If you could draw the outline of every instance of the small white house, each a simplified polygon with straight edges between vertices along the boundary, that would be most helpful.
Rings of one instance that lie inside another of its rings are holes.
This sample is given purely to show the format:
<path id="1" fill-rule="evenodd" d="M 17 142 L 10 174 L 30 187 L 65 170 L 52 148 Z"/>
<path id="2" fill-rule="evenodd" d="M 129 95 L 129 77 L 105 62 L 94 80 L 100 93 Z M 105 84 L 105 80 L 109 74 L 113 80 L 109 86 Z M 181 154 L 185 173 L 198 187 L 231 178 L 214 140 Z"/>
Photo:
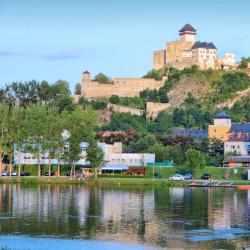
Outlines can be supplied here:
<path id="1" fill-rule="evenodd" d="M 111 154 L 107 157 L 109 157 L 108 163 L 113 164 L 125 164 L 129 166 L 147 166 L 148 163 L 155 163 L 155 154 L 143 153 L 122 153 L 120 154 Z"/>
<path id="2" fill-rule="evenodd" d="M 248 133 L 230 133 L 229 136 L 228 140 L 224 142 L 224 153 L 227 154 L 234 154 L 242 156 L 246 156 L 250 155 L 250 137 Z"/>

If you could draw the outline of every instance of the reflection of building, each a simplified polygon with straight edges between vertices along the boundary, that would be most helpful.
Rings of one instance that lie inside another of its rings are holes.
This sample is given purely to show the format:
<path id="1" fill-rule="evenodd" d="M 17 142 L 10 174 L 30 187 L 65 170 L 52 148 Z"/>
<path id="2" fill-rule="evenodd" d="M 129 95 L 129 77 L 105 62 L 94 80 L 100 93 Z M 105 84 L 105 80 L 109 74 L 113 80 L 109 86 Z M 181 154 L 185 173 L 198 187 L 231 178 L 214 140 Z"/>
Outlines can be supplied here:
<path id="1" fill-rule="evenodd" d="M 180 69 L 189 68 L 193 65 L 197 65 L 201 69 L 216 69 L 220 68 L 227 69 L 232 69 L 236 68 L 235 55 L 231 53 L 225 53 L 223 60 L 217 56 L 217 49 L 213 43 L 209 42 L 202 42 L 196 41 L 196 30 L 189 24 L 187 24 L 179 30 L 179 40 L 175 41 L 167 42 L 165 50 L 154 51 L 153 59 L 154 61 L 154 69 L 160 69 L 166 66 L 170 67 L 171 66 Z"/>

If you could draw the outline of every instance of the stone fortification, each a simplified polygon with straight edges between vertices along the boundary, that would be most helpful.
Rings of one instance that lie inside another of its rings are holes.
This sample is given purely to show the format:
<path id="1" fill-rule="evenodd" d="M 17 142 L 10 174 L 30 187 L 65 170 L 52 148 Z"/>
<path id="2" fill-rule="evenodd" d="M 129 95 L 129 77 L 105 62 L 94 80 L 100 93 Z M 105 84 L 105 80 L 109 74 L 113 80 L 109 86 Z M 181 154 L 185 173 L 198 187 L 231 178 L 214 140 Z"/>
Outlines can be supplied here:
<path id="1" fill-rule="evenodd" d="M 93 98 L 104 97 L 109 97 L 113 95 L 117 95 L 121 97 L 131 97 L 138 96 L 141 91 L 145 89 L 158 89 L 164 86 L 164 80 L 157 81 L 157 80 L 145 78 L 117 78 L 113 79 L 113 84 L 104 84 L 91 80 L 89 71 L 85 71 L 83 74 L 81 83 L 82 87 L 81 92 L 81 96 L 89 99 Z"/>
<path id="2" fill-rule="evenodd" d="M 146 107 L 147 118 L 154 119 L 156 118 L 160 111 L 162 111 L 170 107 L 171 105 L 168 103 L 161 103 L 147 102 Z"/>
<path id="3" fill-rule="evenodd" d="M 183 28 L 179 30 L 179 40 L 166 43 L 166 48 L 163 50 L 154 51 L 153 55 L 153 59 L 154 69 L 158 70 L 164 67 L 174 67 L 182 70 L 184 68 L 190 68 L 193 64 L 204 70 L 211 68 L 212 69 L 220 69 L 231 70 L 237 67 L 235 60 L 235 54 L 229 53 L 225 53 L 224 58 L 218 57 L 217 53 L 217 49 L 213 43 L 209 42 L 202 42 L 196 41 L 196 30 L 190 24 L 186 24 Z"/>
<path id="4" fill-rule="evenodd" d="M 169 103 L 161 103 L 147 102 L 146 105 L 146 115 L 148 119 L 155 119 L 159 113 L 161 111 L 167 109 L 171 106 Z M 142 109 L 137 109 L 125 106 L 114 104 L 109 103 L 108 106 L 108 108 L 114 112 L 123 113 L 129 113 L 133 115 L 142 116 L 144 112 Z"/>
<path id="5" fill-rule="evenodd" d="M 139 116 L 143 115 L 144 111 L 142 109 L 138 109 L 125 106 L 109 103 L 107 107 L 114 112 L 121 113 L 130 113 L 130 114 Z"/>

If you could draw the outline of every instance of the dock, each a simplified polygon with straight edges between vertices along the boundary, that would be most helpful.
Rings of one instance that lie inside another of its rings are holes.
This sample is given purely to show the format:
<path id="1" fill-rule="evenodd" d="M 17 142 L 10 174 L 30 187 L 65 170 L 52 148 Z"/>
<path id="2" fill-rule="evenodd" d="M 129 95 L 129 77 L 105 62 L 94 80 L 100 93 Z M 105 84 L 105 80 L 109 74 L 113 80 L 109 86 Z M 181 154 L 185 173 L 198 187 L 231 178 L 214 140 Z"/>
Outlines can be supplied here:
<path id="1" fill-rule="evenodd" d="M 190 184 L 188 185 L 191 187 L 207 187 L 224 188 L 235 188 L 235 186 L 233 182 L 229 183 L 230 182 L 214 182 L 204 181 L 202 182 L 193 182 Z"/>

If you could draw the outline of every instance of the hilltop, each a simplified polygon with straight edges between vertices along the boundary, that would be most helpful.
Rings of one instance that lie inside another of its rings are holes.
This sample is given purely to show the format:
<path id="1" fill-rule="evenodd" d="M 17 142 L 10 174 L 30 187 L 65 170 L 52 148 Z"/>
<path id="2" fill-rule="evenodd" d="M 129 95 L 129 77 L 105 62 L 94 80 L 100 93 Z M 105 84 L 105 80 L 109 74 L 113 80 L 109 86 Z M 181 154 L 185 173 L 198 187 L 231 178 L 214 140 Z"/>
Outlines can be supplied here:
<path id="1" fill-rule="evenodd" d="M 165 86 L 159 92 L 165 91 L 165 93 L 168 97 L 168 102 L 172 108 L 177 108 L 182 107 L 186 100 L 190 95 L 199 102 L 202 107 L 207 107 L 211 106 L 218 107 L 224 107 L 226 106 L 231 107 L 244 96 L 247 96 L 250 92 L 250 69 L 245 69 L 232 71 L 214 70 L 200 70 L 195 66 L 190 69 L 179 70 L 172 68 L 168 69 L 154 70 L 150 71 L 145 77 L 154 77 L 158 79 L 168 71 L 168 79 L 165 83 Z"/>

